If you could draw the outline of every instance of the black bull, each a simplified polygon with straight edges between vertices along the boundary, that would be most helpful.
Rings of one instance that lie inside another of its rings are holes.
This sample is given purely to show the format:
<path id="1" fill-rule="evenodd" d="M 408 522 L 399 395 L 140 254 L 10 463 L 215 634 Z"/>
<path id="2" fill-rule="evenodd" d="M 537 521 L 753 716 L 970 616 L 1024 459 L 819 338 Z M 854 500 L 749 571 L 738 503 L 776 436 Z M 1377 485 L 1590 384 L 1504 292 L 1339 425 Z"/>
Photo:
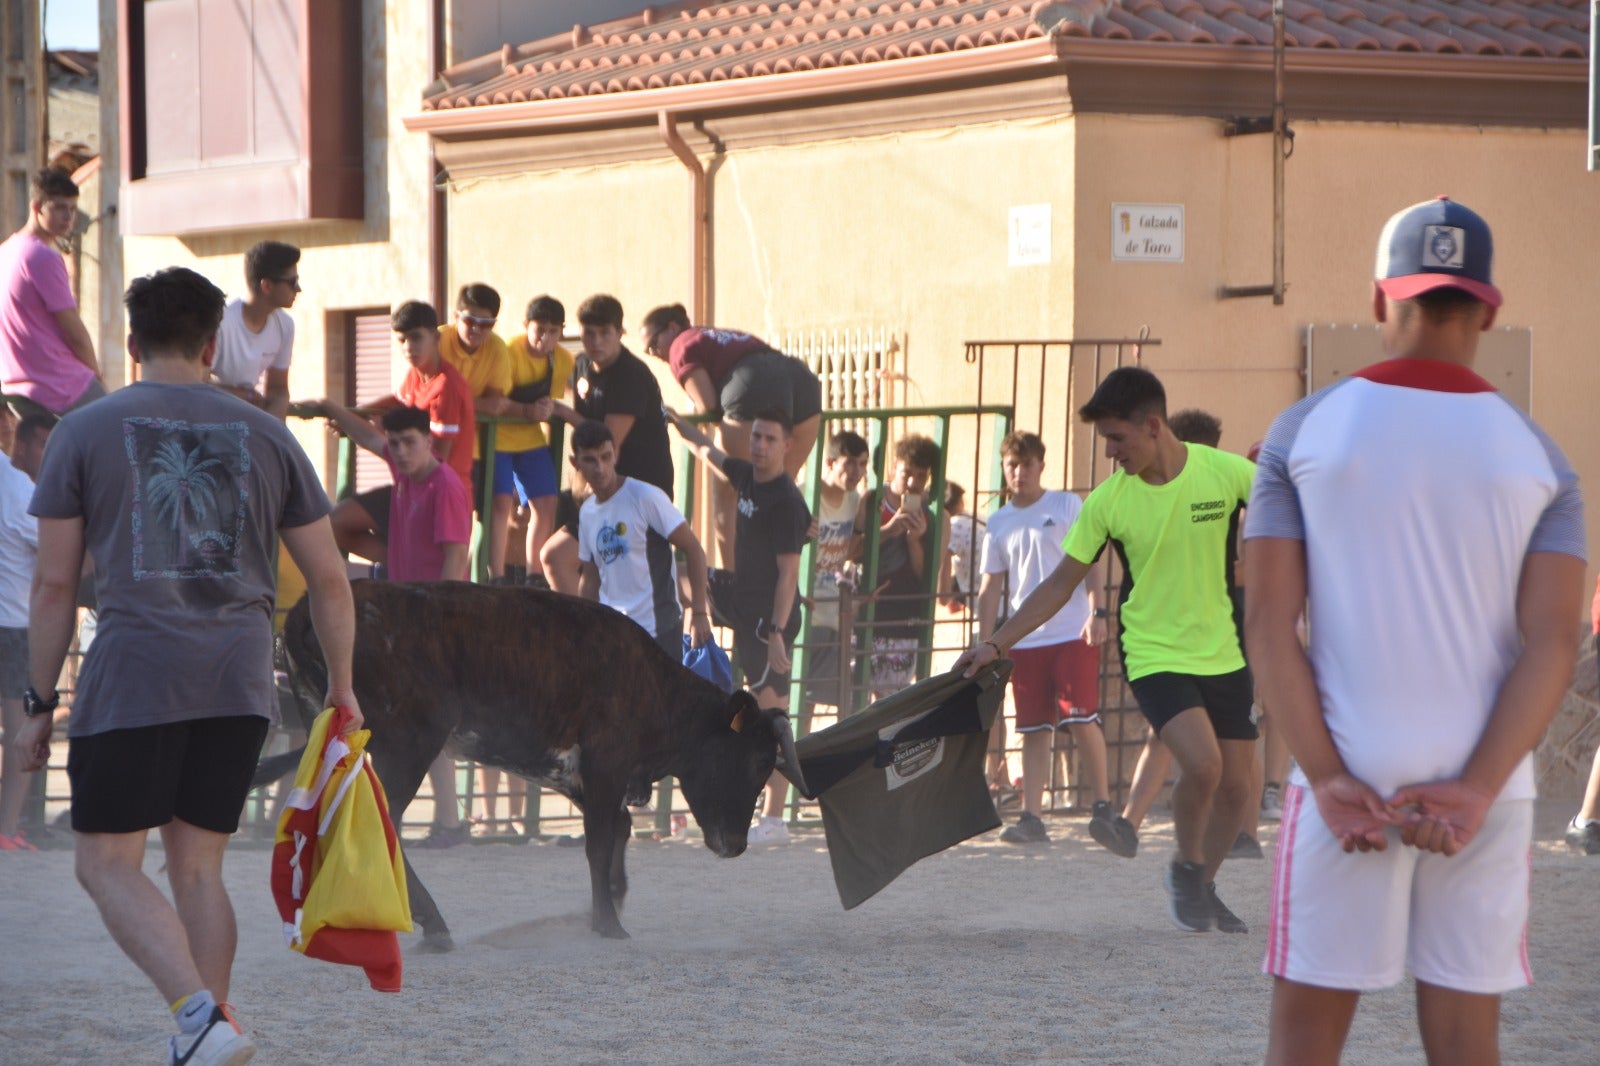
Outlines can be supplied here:
<path id="1" fill-rule="evenodd" d="M 781 713 L 761 710 L 746 690 L 726 694 L 664 654 L 644 629 L 610 607 L 548 592 L 451 582 L 407 584 L 361 580 L 353 583 L 357 624 L 352 685 L 372 735 L 368 748 L 397 824 L 434 759 L 448 742 L 461 756 L 544 782 L 582 808 L 592 894 L 591 927 L 606 937 L 627 937 L 617 915 L 627 889 L 623 852 L 632 828 L 626 800 L 643 801 L 652 782 L 675 776 L 710 850 L 725 858 L 743 853 L 754 805 L 776 764 L 796 765 L 788 720 Z M 326 670 L 312 626 L 308 602 L 303 599 L 289 614 L 283 633 L 295 686 L 302 698 L 320 702 L 326 691 Z M 422 927 L 424 948 L 448 950 L 452 939 L 439 909 L 407 859 L 405 864 L 414 919 Z M 299 758 L 293 753 L 262 762 L 256 783 L 273 780 Z"/>

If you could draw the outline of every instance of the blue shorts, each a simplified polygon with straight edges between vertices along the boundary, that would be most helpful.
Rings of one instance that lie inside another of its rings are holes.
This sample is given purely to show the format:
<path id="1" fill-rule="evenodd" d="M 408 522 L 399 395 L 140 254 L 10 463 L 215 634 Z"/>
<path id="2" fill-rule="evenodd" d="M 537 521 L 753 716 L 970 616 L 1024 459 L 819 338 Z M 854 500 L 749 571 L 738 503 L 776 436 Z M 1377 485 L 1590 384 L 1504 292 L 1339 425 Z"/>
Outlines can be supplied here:
<path id="1" fill-rule="evenodd" d="M 525 505 L 529 500 L 557 494 L 558 486 L 548 446 L 519 452 L 496 452 L 495 457 L 493 491 L 495 495 L 516 495 L 520 505 Z"/>

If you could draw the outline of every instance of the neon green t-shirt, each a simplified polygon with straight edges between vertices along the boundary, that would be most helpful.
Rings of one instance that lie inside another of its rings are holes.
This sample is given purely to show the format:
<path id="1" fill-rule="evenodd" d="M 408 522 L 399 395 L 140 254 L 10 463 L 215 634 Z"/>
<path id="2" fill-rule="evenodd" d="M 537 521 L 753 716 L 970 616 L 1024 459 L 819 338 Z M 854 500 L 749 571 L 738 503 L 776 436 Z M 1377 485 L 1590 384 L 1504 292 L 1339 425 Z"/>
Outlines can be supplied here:
<path id="1" fill-rule="evenodd" d="M 1066 553 L 1080 562 L 1091 563 L 1109 540 L 1120 555 L 1132 580 L 1132 592 L 1121 611 L 1125 674 L 1130 681 L 1161 671 L 1213 677 L 1244 668 L 1229 592 L 1229 546 L 1240 510 L 1248 503 L 1255 465 L 1244 457 L 1189 443 L 1187 461 L 1177 477 L 1164 485 L 1153 485 L 1119 470 L 1090 493 L 1062 545 Z"/>

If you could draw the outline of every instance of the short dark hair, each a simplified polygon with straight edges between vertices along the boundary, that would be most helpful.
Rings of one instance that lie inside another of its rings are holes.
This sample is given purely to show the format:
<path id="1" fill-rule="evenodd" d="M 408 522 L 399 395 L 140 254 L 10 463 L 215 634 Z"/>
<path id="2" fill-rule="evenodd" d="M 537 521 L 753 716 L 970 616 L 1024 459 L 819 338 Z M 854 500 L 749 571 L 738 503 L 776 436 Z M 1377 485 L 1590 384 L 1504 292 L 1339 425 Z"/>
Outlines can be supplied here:
<path id="1" fill-rule="evenodd" d="M 139 349 L 141 358 L 170 354 L 193 360 L 198 359 L 206 345 L 215 335 L 223 316 L 225 297 L 219 288 L 197 272 L 184 267 L 169 267 L 133 280 L 124 297 L 129 323 L 129 332 Z"/>
<path id="2" fill-rule="evenodd" d="M 252 293 L 262 280 L 275 280 L 285 271 L 295 266 L 300 260 L 301 250 L 292 244 L 271 240 L 263 240 L 250 247 L 245 254 L 244 262 L 246 278 Z"/>
<path id="3" fill-rule="evenodd" d="M 1164 389 L 1156 375 L 1146 369 L 1136 366 L 1124 366 L 1113 370 L 1105 377 L 1089 399 L 1078 411 L 1081 420 L 1090 423 L 1109 418 L 1132 422 L 1154 414 L 1166 419 L 1166 397 Z"/>
<path id="4" fill-rule="evenodd" d="M 577 315 L 580 324 L 584 326 L 612 326 L 620 330 L 623 323 L 623 307 L 615 297 L 608 294 L 596 294 L 588 297 L 580 304 Z"/>
<path id="5" fill-rule="evenodd" d="M 23 416 L 19 421 L 14 431 L 14 438 L 18 441 L 30 441 L 38 437 L 47 436 L 59 422 L 59 417 L 47 411 L 33 411 Z"/>
<path id="6" fill-rule="evenodd" d="M 1214 448 L 1219 445 L 1222 433 L 1222 424 L 1217 417 L 1205 411 L 1194 408 L 1187 408 L 1172 414 L 1168 420 L 1169 425 L 1174 435 L 1181 441 L 1188 443 L 1196 443 Z"/>
<path id="7" fill-rule="evenodd" d="M 946 484 L 945 507 L 947 511 L 952 509 L 966 496 L 966 490 L 962 485 L 954 481 L 947 480 Z"/>
<path id="8" fill-rule="evenodd" d="M 537 322 L 565 326 L 565 312 L 564 305 L 554 297 L 547 295 L 540 295 L 535 297 L 528 303 L 524 319 L 525 323 Z"/>
<path id="9" fill-rule="evenodd" d="M 829 438 L 826 456 L 830 461 L 845 455 L 853 457 L 866 454 L 869 450 L 868 442 L 859 434 L 847 429 L 836 432 Z"/>
<path id="10" fill-rule="evenodd" d="M 930 438 L 920 434 L 911 434 L 899 440 L 895 446 L 894 455 L 895 459 L 912 465 L 930 470 L 937 466 L 940 458 L 940 449 Z"/>
<path id="11" fill-rule="evenodd" d="M 487 310 L 492 315 L 498 316 L 501 305 L 501 298 L 497 291 L 486 283 L 477 282 L 463 285 L 457 295 L 456 310 L 465 310 L 469 305 Z"/>
<path id="12" fill-rule="evenodd" d="M 1393 301 L 1400 322 L 1407 322 L 1412 314 L 1419 313 L 1430 323 L 1439 324 L 1473 313 L 1479 306 L 1486 306 L 1483 301 L 1464 289 L 1448 286 L 1427 291 L 1409 299 Z"/>
<path id="13" fill-rule="evenodd" d="M 691 321 L 682 303 L 659 306 L 648 312 L 641 324 L 645 330 L 654 331 L 670 325 L 683 329 L 690 328 Z"/>
<path id="14" fill-rule="evenodd" d="M 418 328 L 438 329 L 439 317 L 434 307 L 426 302 L 415 300 L 408 300 L 397 307 L 391 315 L 391 328 L 393 332 L 402 334 Z"/>
<path id="15" fill-rule="evenodd" d="M 614 435 L 608 425 L 602 421 L 591 419 L 580 422 L 574 429 L 571 438 L 572 453 L 575 455 L 582 451 L 593 450 L 608 442 L 614 443 Z"/>
<path id="16" fill-rule="evenodd" d="M 1037 434 L 1029 431 L 1013 430 L 1004 437 L 999 448 L 1001 456 L 1015 455 L 1024 459 L 1036 458 L 1043 462 L 1046 456 L 1046 447 L 1041 437 Z"/>
<path id="17" fill-rule="evenodd" d="M 786 437 L 793 434 L 793 420 L 789 411 L 774 406 L 760 409 L 754 415 L 751 421 L 764 421 L 774 423 L 781 426 Z"/>
<path id="18" fill-rule="evenodd" d="M 51 166 L 42 168 L 34 174 L 30 182 L 30 192 L 32 199 L 37 200 L 48 198 L 77 198 L 80 194 L 80 189 L 65 169 Z"/>
<path id="19" fill-rule="evenodd" d="M 420 430 L 425 437 L 430 435 L 431 423 L 429 413 L 423 408 L 406 405 L 386 409 L 381 418 L 382 429 L 387 433 L 398 433 L 410 430 Z"/>

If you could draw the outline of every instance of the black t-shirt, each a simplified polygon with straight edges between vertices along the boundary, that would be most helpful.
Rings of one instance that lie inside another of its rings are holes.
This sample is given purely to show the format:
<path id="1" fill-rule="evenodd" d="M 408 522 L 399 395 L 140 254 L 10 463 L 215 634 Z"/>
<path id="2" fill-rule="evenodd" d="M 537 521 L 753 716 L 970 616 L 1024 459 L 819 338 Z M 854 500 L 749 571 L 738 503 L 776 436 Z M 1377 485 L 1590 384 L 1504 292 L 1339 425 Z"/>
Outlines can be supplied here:
<path id="1" fill-rule="evenodd" d="M 641 360 L 624 348 L 618 358 L 607 370 L 600 371 L 586 355 L 579 355 L 575 362 L 573 380 L 574 409 L 583 418 L 604 421 L 608 414 L 631 415 L 636 420 L 618 450 L 616 471 L 626 477 L 633 477 L 654 485 L 671 496 L 674 490 L 673 465 L 665 419 L 662 413 L 662 397 L 658 381 Z"/>
<path id="2" fill-rule="evenodd" d="M 765 617 L 770 613 L 779 578 L 778 555 L 801 553 L 810 523 L 810 514 L 803 497 L 793 481 L 784 474 L 765 482 L 756 482 L 753 465 L 748 461 L 729 457 L 723 462 L 722 468 L 737 494 L 738 517 L 736 522 L 734 588 L 740 610 L 750 612 L 752 617 Z"/>

